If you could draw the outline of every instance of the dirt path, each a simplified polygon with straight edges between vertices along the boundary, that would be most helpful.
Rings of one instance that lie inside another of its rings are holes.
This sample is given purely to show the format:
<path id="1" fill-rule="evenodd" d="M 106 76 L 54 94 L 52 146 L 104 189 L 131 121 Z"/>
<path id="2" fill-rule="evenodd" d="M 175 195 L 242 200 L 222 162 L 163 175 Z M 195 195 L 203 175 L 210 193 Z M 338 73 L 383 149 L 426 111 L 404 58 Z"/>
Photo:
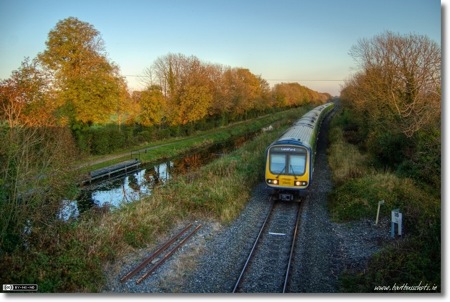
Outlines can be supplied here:
<path id="1" fill-rule="evenodd" d="M 128 156 L 129 156 L 131 159 L 132 155 L 136 155 L 140 153 L 148 152 L 150 150 L 154 150 L 163 147 L 176 144 L 180 142 L 189 140 L 196 139 L 207 136 L 209 134 L 202 134 L 204 135 L 195 136 L 184 138 L 182 138 L 172 142 L 158 145 L 139 149 L 130 151 L 125 151 L 121 153 L 118 154 L 106 155 L 96 159 L 88 161 L 77 166 L 78 169 L 99 164 L 102 163 L 115 160 L 120 158 L 124 158 Z"/>

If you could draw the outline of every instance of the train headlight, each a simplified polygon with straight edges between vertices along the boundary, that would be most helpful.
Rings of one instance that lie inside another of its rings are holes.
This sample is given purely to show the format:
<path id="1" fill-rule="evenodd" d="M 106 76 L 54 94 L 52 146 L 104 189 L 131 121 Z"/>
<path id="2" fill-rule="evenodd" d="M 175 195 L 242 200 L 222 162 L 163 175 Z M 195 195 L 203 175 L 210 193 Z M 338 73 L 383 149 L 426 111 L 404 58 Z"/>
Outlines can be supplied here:
<path id="1" fill-rule="evenodd" d="M 295 181 L 295 185 L 298 186 L 302 185 L 301 184 L 301 182 L 299 181 Z"/>
<path id="2" fill-rule="evenodd" d="M 267 183 L 270 184 L 276 185 L 280 182 L 279 181 L 275 179 L 276 180 L 268 179 L 267 178 Z"/>
<path id="3" fill-rule="evenodd" d="M 307 186 L 308 182 L 304 181 L 295 181 L 294 184 L 296 186 Z"/>
<path id="4" fill-rule="evenodd" d="M 273 184 L 277 185 L 279 183 L 278 180 L 273 180 Z"/>

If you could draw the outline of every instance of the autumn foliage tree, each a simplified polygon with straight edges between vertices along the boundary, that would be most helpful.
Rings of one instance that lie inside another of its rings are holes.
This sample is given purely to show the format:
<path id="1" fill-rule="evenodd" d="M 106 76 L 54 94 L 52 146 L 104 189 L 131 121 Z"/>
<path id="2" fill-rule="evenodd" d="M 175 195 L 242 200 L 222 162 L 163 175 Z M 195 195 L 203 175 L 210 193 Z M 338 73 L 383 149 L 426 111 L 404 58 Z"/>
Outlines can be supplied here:
<path id="1" fill-rule="evenodd" d="M 163 121 L 167 110 L 167 106 L 166 101 L 159 85 L 155 85 L 148 87 L 145 91 L 134 92 L 133 97 L 140 106 L 138 121 L 143 125 L 146 126 L 160 125 Z"/>
<path id="2" fill-rule="evenodd" d="M 10 78 L 0 82 L 0 118 L 8 123 L 9 127 L 12 128 L 20 125 L 33 126 L 51 126 L 55 124 L 55 116 L 51 113 L 58 107 L 49 89 L 48 80 L 48 75 L 40 67 L 38 61 L 34 60 L 30 61 L 27 57 L 22 63 L 18 70 L 13 71 Z"/>
<path id="3" fill-rule="evenodd" d="M 123 79 L 120 75 L 118 67 L 108 61 L 100 33 L 90 24 L 71 17 L 59 22 L 49 34 L 46 43 L 47 49 L 37 56 L 41 63 L 53 73 L 53 85 L 65 116 L 69 119 L 70 123 L 80 122 L 85 123 L 108 123 L 111 117 L 116 112 L 121 100 L 124 96 L 123 90 L 127 88 Z"/>
<path id="4" fill-rule="evenodd" d="M 172 124 L 180 125 L 184 125 L 190 122 L 195 122 L 203 118 L 207 115 L 209 107 L 212 101 L 212 94 L 209 87 L 207 74 L 205 68 L 198 59 L 194 57 L 190 57 L 183 61 L 183 70 L 179 79 L 177 79 L 178 85 L 172 94 L 169 100 L 169 106 L 174 109 L 170 117 Z"/>
<path id="5" fill-rule="evenodd" d="M 330 99 L 331 95 L 324 93 L 319 93 L 297 83 L 281 83 L 275 85 L 273 89 L 273 96 L 274 104 L 278 107 L 287 107 L 298 106 L 303 104 L 314 103 L 323 103 Z"/>
<path id="6" fill-rule="evenodd" d="M 251 73 L 248 69 L 240 68 L 230 68 L 224 72 L 224 83 L 229 87 L 227 96 L 231 101 L 231 105 L 233 109 L 233 113 L 237 115 L 244 115 L 248 112 L 257 108 L 266 107 L 268 106 L 261 106 L 261 103 L 267 100 L 268 93 L 268 87 L 267 83 L 259 77 Z"/>
<path id="7" fill-rule="evenodd" d="M 164 115 L 171 125 L 184 125 L 197 122 L 204 119 L 213 117 L 225 122 L 229 119 L 236 120 L 240 117 L 244 118 L 251 112 L 262 112 L 273 108 L 275 104 L 280 108 L 296 106 L 310 102 L 325 102 L 330 96 L 326 94 L 321 94 L 299 85 L 300 91 L 295 100 L 281 101 L 277 103 L 273 101 L 272 92 L 268 83 L 260 76 L 255 75 L 245 68 L 233 68 L 216 64 L 204 63 L 194 56 L 188 57 L 181 54 L 169 54 L 155 60 L 152 66 L 146 69 L 146 74 L 149 87 L 159 86 L 165 99 L 166 111 Z"/>

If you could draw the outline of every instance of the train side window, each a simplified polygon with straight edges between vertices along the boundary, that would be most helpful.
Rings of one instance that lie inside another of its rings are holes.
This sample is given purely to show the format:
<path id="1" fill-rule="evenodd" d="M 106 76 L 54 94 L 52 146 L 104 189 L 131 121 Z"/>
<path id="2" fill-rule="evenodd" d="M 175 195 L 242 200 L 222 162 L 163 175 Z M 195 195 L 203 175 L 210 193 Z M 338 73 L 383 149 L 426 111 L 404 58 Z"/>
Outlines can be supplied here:
<path id="1" fill-rule="evenodd" d="M 275 174 L 279 174 L 287 171 L 282 171 L 285 170 L 286 162 L 286 155 L 284 154 L 275 154 L 271 153 L 270 156 L 270 171 Z"/>
<path id="2" fill-rule="evenodd" d="M 305 173 L 306 161 L 306 154 L 302 154 L 298 155 L 290 155 L 290 159 L 289 172 L 291 174 L 298 175 L 302 175 Z"/>

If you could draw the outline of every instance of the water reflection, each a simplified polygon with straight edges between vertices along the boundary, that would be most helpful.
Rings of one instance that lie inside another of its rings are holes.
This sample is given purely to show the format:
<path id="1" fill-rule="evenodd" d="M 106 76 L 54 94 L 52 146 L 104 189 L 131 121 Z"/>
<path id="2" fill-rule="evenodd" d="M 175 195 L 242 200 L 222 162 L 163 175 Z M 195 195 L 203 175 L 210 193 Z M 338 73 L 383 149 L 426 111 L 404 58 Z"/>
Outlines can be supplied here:
<path id="1" fill-rule="evenodd" d="M 143 197 L 151 194 L 154 187 L 165 183 L 177 175 L 183 175 L 200 167 L 224 154 L 225 154 L 239 147 L 252 136 L 248 136 L 243 138 L 239 138 L 233 141 L 216 145 L 208 149 L 204 150 L 179 158 L 174 159 L 157 164 L 141 166 L 136 172 L 95 183 L 83 187 L 76 201 L 64 200 L 59 215 L 60 219 L 67 220 L 71 218 L 77 218 L 79 214 L 92 208 L 105 209 L 113 207 L 120 207 L 122 204 L 136 201 Z"/>
<path id="2" fill-rule="evenodd" d="M 118 207 L 122 203 L 137 201 L 143 196 L 150 195 L 153 187 L 159 184 L 164 183 L 171 178 L 171 170 L 174 166 L 174 162 L 166 162 L 148 168 L 144 168 L 132 174 L 126 175 L 125 177 L 105 182 L 100 185 L 93 188 L 89 188 L 85 190 L 90 195 L 91 203 L 98 207 L 109 206 Z"/>
<path id="3" fill-rule="evenodd" d="M 72 218 L 74 219 L 78 218 L 79 215 L 79 211 L 77 201 L 65 200 L 63 200 L 61 204 L 61 208 L 57 216 L 58 219 L 66 221 Z"/>

